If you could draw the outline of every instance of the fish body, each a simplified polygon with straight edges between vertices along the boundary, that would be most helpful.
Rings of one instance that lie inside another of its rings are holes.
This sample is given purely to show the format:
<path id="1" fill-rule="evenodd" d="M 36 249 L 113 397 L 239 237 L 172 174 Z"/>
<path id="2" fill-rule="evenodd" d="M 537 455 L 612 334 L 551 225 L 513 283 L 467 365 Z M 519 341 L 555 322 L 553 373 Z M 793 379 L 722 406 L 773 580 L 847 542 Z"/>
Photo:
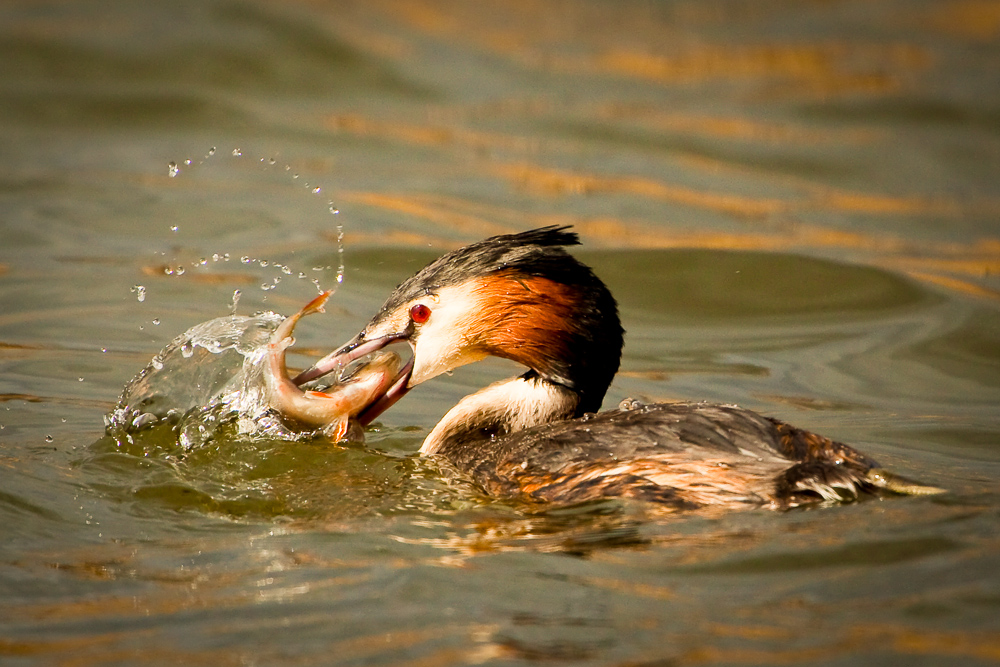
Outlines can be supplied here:
<path id="1" fill-rule="evenodd" d="M 294 344 L 293 331 L 299 320 L 304 316 L 324 311 L 324 306 L 332 291 L 326 291 L 311 301 L 299 311 L 285 319 L 273 333 L 268 343 L 267 358 L 264 376 L 269 405 L 284 416 L 305 425 L 321 429 L 334 441 L 341 440 L 347 435 L 351 419 L 367 407 L 388 389 L 400 367 L 400 357 L 394 353 L 380 354 L 367 363 L 348 381 L 335 385 L 326 392 L 302 390 L 289 379 L 286 364 L 286 349 Z"/>

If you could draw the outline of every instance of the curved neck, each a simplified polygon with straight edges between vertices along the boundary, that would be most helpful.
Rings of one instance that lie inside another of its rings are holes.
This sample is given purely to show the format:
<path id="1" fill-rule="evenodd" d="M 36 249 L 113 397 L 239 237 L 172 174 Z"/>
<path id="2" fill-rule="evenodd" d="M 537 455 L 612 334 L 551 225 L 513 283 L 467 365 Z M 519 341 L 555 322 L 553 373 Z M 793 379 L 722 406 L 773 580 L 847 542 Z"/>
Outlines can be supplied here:
<path id="1" fill-rule="evenodd" d="M 501 271 L 473 283 L 476 296 L 475 321 L 467 323 L 463 330 L 481 352 L 521 363 L 549 382 L 563 386 L 579 395 L 579 412 L 595 412 L 599 410 L 606 392 L 619 366 L 623 344 L 623 332 L 614 299 L 605 285 L 584 266 L 574 263 L 574 268 L 587 279 L 574 283 L 557 281 L 544 277 Z"/>
<path id="2" fill-rule="evenodd" d="M 522 376 L 498 382 L 464 398 L 448 412 L 426 438 L 420 450 L 423 455 L 441 453 L 471 443 L 502 436 L 534 426 L 575 417 L 580 403 L 580 397 L 575 391 L 543 379 L 532 371 Z"/>

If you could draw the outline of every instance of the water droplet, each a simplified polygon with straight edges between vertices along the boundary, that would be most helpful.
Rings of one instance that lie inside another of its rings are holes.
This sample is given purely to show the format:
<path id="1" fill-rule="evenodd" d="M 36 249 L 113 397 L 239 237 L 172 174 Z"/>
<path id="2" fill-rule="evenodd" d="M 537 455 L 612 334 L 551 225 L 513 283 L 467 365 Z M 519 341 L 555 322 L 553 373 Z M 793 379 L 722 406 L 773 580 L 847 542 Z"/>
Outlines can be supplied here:
<path id="1" fill-rule="evenodd" d="M 344 256 L 344 245 L 343 241 L 344 237 L 344 228 L 342 224 L 337 224 L 337 249 L 338 259 L 337 280 L 338 284 L 342 283 L 345 271 Z"/>
<path id="2" fill-rule="evenodd" d="M 241 289 L 234 289 L 231 305 L 231 313 L 235 314 L 237 307 L 241 294 Z"/>
<path id="3" fill-rule="evenodd" d="M 171 161 L 168 165 L 168 175 L 172 178 L 177 176 L 180 170 L 176 163 Z"/>
<path id="4" fill-rule="evenodd" d="M 240 148 L 237 148 L 233 149 L 232 154 L 233 156 L 238 157 L 242 156 L 242 152 Z"/>
<path id="5" fill-rule="evenodd" d="M 299 174 L 298 173 L 294 173 L 296 174 L 293 174 L 293 179 L 297 179 L 299 178 Z"/>
<path id="6" fill-rule="evenodd" d="M 307 277 L 305 273 L 300 271 L 298 274 L 298 278 L 301 279 L 303 279 Z"/>
<path id="7" fill-rule="evenodd" d="M 334 215 L 338 215 L 340 213 L 339 209 L 333 206 L 330 206 L 329 209 L 330 213 Z"/>
<path id="8" fill-rule="evenodd" d="M 146 295 L 146 288 L 141 285 L 134 285 L 130 291 L 136 294 L 138 302 L 144 302 Z"/>
<path id="9" fill-rule="evenodd" d="M 321 192 L 321 188 L 317 186 L 312 189 L 312 193 L 314 194 L 318 194 Z"/>
<path id="10" fill-rule="evenodd" d="M 193 347 L 189 342 L 185 342 L 180 348 L 182 356 L 185 358 L 190 358 L 194 352 Z"/>
<path id="11" fill-rule="evenodd" d="M 242 256 L 240 261 L 245 264 L 248 264 L 252 262 L 252 258 L 248 256 Z"/>
<path id="12" fill-rule="evenodd" d="M 288 266 L 282 266 L 280 270 L 283 274 L 287 275 L 291 275 L 292 271 Z"/>
<path id="13" fill-rule="evenodd" d="M 78 382 L 82 382 L 84 381 L 84 377 L 78 377 Z"/>
<path id="14" fill-rule="evenodd" d="M 184 274 L 185 272 L 185 268 L 179 265 L 176 269 L 175 273 L 179 276 Z"/>
<path id="15" fill-rule="evenodd" d="M 168 266 L 164 268 L 164 273 L 167 275 L 173 275 L 174 273 L 174 269 Z"/>
<path id="16" fill-rule="evenodd" d="M 104 353 L 108 352 L 108 348 L 104 347 L 102 347 L 101 350 L 102 353 Z"/>
<path id="17" fill-rule="evenodd" d="M 270 263 L 266 260 L 262 260 L 264 259 L 260 260 L 259 259 L 259 264 L 262 268 L 266 268 L 269 264 Z"/>
<path id="18" fill-rule="evenodd" d="M 203 266 L 206 266 L 208 262 L 209 261 L 205 258 L 200 258 L 196 265 L 195 266 L 199 265 Z"/>
<path id="19" fill-rule="evenodd" d="M 184 163 L 186 166 L 190 166 L 192 164 L 192 160 L 190 159 L 186 159 L 185 158 Z"/>
<path id="20" fill-rule="evenodd" d="M 260 289 L 265 291 L 270 290 L 272 286 L 268 283 L 263 283 L 260 285 Z"/>
<path id="21" fill-rule="evenodd" d="M 210 157 L 214 155 L 217 149 L 215 148 L 217 147 L 212 147 L 208 152 L 208 156 Z"/>
<path id="22" fill-rule="evenodd" d="M 54 438 L 50 435 L 46 435 L 45 437 L 45 441 L 48 443 L 50 443 L 54 441 Z"/>
<path id="23" fill-rule="evenodd" d="M 216 262 L 220 261 L 221 257 L 218 253 L 213 253 L 212 258 L 212 262 Z"/>
<path id="24" fill-rule="evenodd" d="M 61 418 L 61 422 L 64 423 L 68 422 L 67 421 L 67 419 L 65 418 Z"/>
<path id="25" fill-rule="evenodd" d="M 268 164 L 272 166 L 276 164 L 276 160 L 273 158 L 271 158 L 268 160 Z"/>
<path id="26" fill-rule="evenodd" d="M 171 225 L 170 227 L 170 231 L 173 232 L 177 232 L 178 230 L 178 226 L 176 225 Z"/>
<path id="27" fill-rule="evenodd" d="M 163 362 L 159 356 L 154 356 L 152 360 L 151 359 L 151 364 L 155 370 L 162 370 L 163 366 Z"/>
<path id="28" fill-rule="evenodd" d="M 151 322 L 155 325 L 159 325 L 160 323 L 160 319 L 158 318 L 154 318 Z M 82 378 L 81 379 L 82 381 Z"/>

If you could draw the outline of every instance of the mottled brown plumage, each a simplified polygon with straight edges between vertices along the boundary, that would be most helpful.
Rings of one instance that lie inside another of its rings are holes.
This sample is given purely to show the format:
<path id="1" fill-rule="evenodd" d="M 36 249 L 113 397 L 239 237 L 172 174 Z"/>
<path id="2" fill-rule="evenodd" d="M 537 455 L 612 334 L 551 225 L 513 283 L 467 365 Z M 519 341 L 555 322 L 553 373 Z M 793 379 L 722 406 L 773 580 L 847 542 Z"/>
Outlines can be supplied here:
<path id="1" fill-rule="evenodd" d="M 848 446 L 735 406 L 685 402 L 645 405 L 631 401 L 630 407 L 531 428 L 499 437 L 452 439 L 436 451 L 493 495 L 538 501 L 581 502 L 614 495 L 658 502 L 680 510 L 706 506 L 737 507 L 755 506 L 787 507 L 820 500 L 847 500 L 882 489 L 915 492 L 922 487 L 882 471 L 880 476 L 870 474 L 878 467 L 875 461 Z"/>

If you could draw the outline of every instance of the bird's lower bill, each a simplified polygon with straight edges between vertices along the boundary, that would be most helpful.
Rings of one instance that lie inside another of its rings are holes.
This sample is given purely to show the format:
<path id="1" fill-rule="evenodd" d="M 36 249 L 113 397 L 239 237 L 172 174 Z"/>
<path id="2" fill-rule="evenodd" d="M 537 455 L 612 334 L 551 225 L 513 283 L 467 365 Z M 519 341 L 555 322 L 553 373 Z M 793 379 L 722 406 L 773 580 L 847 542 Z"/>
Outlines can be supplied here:
<path id="1" fill-rule="evenodd" d="M 318 361 L 310 368 L 299 374 L 293 381 L 297 386 L 332 373 L 340 373 L 352 363 L 383 348 L 392 343 L 404 340 L 403 336 L 388 336 L 368 341 L 353 341 Z M 357 414 L 356 419 L 363 426 L 368 425 L 406 394 L 409 389 L 409 383 L 414 361 L 411 357 L 398 372 L 393 380 L 385 384 L 383 390 L 371 397 L 371 402 Z M 367 364 L 353 370 L 352 376 L 366 373 Z"/>

